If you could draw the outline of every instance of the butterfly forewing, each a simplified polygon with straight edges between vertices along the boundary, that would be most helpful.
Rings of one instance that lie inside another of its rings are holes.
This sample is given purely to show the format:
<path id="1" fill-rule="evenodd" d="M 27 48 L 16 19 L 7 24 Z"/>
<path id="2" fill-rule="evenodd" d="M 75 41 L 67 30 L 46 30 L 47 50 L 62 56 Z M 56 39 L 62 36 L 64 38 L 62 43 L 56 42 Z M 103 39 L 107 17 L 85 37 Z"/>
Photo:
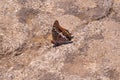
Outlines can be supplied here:
<path id="1" fill-rule="evenodd" d="M 59 32 L 58 34 L 54 28 L 52 30 L 52 36 L 53 40 L 57 40 L 57 38 L 59 34 Z"/>

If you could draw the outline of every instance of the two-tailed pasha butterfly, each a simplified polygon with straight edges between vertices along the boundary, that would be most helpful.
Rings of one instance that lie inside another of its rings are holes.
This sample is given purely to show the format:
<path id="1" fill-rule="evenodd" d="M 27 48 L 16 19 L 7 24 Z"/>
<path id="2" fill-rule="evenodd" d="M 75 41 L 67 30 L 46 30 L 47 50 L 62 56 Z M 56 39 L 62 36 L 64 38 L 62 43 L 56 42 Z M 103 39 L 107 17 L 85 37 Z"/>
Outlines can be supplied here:
<path id="1" fill-rule="evenodd" d="M 62 28 L 59 24 L 58 20 L 55 20 L 54 25 L 53 23 L 52 33 L 52 37 L 54 39 L 50 42 L 54 44 L 54 46 L 58 46 L 63 44 L 67 44 L 73 42 L 71 40 L 73 37 L 69 31 L 64 28 Z"/>

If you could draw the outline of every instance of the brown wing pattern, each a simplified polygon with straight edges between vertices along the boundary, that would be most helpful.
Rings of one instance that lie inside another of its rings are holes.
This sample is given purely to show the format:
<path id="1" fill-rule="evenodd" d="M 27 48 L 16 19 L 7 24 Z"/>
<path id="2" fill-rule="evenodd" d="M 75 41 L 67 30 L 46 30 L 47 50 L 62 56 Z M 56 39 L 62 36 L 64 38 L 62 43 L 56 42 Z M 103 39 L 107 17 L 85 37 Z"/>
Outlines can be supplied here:
<path id="1" fill-rule="evenodd" d="M 63 44 L 69 43 L 73 37 L 72 37 L 70 32 L 69 34 L 69 31 L 65 29 L 60 26 L 58 21 L 56 20 L 53 25 L 52 32 L 52 36 L 53 40 L 51 42 L 55 45 L 57 46 Z"/>

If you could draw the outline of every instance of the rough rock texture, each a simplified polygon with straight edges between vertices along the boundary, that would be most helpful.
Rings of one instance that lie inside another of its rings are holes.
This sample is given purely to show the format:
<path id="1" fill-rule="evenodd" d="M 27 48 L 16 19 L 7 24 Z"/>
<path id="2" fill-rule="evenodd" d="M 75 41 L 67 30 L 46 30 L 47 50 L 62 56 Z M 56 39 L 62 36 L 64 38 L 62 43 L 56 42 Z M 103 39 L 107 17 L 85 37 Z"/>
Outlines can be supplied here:
<path id="1" fill-rule="evenodd" d="M 120 0 L 0 0 L 0 80 L 120 80 Z M 72 33 L 74 37 L 73 39 L 73 43 L 59 46 L 54 48 L 52 43 L 51 45 L 51 31 L 53 23 L 56 19 L 60 22 L 61 26 L 67 29 Z"/>

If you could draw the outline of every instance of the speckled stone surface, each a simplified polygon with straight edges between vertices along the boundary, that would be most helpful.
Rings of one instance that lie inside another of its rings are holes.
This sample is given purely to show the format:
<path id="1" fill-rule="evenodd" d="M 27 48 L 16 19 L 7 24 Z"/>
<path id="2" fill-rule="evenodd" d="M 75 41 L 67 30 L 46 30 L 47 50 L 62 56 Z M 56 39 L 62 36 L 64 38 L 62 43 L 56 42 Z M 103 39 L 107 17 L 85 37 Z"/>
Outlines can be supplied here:
<path id="1" fill-rule="evenodd" d="M 0 0 L 0 80 L 120 80 L 120 0 Z M 51 34 L 52 26 L 55 20 L 58 20 L 61 26 L 62 26 L 68 30 L 72 33 L 74 37 L 71 44 L 62 45 L 57 47 L 53 47 L 51 40 L 52 39 Z"/>

